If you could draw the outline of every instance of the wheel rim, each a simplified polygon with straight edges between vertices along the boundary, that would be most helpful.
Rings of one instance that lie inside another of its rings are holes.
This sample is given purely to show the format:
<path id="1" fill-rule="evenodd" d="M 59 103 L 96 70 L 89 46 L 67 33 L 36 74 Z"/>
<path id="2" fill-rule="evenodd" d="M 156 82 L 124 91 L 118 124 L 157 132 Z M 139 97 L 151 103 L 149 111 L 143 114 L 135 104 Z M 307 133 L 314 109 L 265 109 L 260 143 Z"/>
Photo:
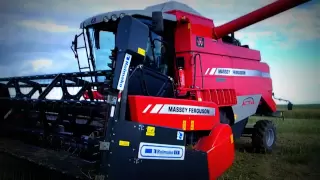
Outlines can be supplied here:
<path id="1" fill-rule="evenodd" d="M 266 139 L 267 137 L 267 142 L 266 142 L 268 147 L 272 146 L 272 145 L 274 141 L 274 131 L 272 129 L 268 129 L 267 134 L 266 132 L 267 136 Z"/>

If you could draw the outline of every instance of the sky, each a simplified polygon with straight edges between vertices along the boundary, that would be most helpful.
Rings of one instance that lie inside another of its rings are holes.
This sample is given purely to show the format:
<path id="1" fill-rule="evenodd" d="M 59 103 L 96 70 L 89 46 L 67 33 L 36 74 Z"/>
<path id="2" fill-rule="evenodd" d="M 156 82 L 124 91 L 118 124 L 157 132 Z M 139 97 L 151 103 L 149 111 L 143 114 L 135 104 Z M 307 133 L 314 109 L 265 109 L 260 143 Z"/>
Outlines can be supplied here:
<path id="1" fill-rule="evenodd" d="M 0 27 L 0 77 L 9 76 L 17 76 L 33 74 L 41 74 L 78 71 L 78 67 L 70 46 L 75 34 L 80 32 L 79 26 L 82 21 L 97 14 L 116 10 L 137 9 L 142 9 L 146 6 L 165 2 L 165 0 L 112 1 L 108 0 L 65 0 L 61 1 L 45 0 L 1 0 L 0 5 L 0 19 L 2 23 Z M 262 61 L 269 64 L 273 81 L 273 88 L 276 96 L 291 100 L 294 104 L 309 103 L 320 103 L 320 62 L 320 0 L 314 0 L 305 4 L 258 23 L 235 33 L 236 37 L 244 44 L 249 44 L 251 48 L 261 51 Z M 216 26 L 220 25 L 270 3 L 275 0 L 187 0 L 183 1 L 177 0 L 189 5 L 204 16 L 214 20 Z"/>

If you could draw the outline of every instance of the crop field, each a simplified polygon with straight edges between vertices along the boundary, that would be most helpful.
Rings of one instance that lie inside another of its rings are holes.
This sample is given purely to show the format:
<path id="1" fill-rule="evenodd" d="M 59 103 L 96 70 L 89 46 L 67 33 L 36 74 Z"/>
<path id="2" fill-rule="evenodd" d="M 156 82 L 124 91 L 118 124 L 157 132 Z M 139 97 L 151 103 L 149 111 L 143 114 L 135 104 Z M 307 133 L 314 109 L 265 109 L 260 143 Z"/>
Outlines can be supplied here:
<path id="1" fill-rule="evenodd" d="M 237 140 L 236 144 L 237 150 L 235 163 L 219 180 L 233 179 L 238 180 L 278 180 L 294 180 L 298 179 L 305 180 L 320 180 L 320 105 L 295 105 L 293 111 L 284 112 L 285 117 L 284 121 L 279 119 L 260 117 L 250 119 L 250 123 L 254 123 L 257 119 L 273 119 L 277 129 L 277 148 L 270 154 L 262 154 L 249 152 L 246 147 L 249 146 L 250 138 L 245 138 Z M 285 109 L 285 106 L 279 106 L 279 109 Z"/>

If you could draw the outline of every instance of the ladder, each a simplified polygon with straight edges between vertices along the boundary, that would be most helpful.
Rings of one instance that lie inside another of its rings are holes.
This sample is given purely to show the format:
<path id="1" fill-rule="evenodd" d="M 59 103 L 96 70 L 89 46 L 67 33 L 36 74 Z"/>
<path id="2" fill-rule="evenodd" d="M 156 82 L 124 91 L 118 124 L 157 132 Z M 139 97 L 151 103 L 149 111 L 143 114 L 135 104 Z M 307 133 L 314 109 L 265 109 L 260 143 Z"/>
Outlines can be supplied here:
<path id="1" fill-rule="evenodd" d="M 79 72 L 86 72 L 86 70 L 90 72 L 93 71 L 95 71 L 94 60 L 90 57 L 87 49 L 87 45 L 86 38 L 84 34 L 84 30 L 78 35 L 76 35 L 75 40 L 74 42 L 73 40 L 73 47 L 71 47 L 75 55 L 76 60 L 77 60 Z M 79 58 L 78 54 L 78 50 L 80 50 L 81 49 L 85 49 L 86 54 L 87 58 L 87 61 L 88 65 L 83 67 L 81 67 Z M 78 47 L 77 46 L 74 50 L 73 48 L 76 43 L 77 45 L 77 39 L 81 36 L 83 36 L 84 46 Z M 92 75 L 91 77 L 91 82 L 94 82 Z M 93 68 L 92 70 L 91 65 L 91 63 Z M 95 79 L 96 81 L 96 76 Z M 82 77 L 81 78 L 82 80 Z"/>

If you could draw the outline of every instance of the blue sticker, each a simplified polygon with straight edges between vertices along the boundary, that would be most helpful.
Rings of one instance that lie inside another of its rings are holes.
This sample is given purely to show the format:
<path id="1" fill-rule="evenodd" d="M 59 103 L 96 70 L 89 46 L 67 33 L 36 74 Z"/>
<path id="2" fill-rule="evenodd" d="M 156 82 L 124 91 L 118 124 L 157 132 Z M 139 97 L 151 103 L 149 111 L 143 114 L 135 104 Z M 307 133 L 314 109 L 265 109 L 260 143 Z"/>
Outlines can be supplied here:
<path id="1" fill-rule="evenodd" d="M 125 83 L 130 66 L 132 56 L 131 55 L 126 53 L 125 56 L 124 60 L 120 74 L 119 80 L 118 82 L 117 89 L 121 91 L 124 89 Z"/>
<path id="2" fill-rule="evenodd" d="M 141 159 L 147 159 L 166 160 L 184 160 L 185 154 L 185 146 L 172 145 L 164 144 L 159 144 L 151 143 L 141 142 L 139 147 L 138 158 Z"/>
<path id="3" fill-rule="evenodd" d="M 184 132 L 180 131 L 177 131 L 177 140 L 183 140 L 184 138 Z"/>

